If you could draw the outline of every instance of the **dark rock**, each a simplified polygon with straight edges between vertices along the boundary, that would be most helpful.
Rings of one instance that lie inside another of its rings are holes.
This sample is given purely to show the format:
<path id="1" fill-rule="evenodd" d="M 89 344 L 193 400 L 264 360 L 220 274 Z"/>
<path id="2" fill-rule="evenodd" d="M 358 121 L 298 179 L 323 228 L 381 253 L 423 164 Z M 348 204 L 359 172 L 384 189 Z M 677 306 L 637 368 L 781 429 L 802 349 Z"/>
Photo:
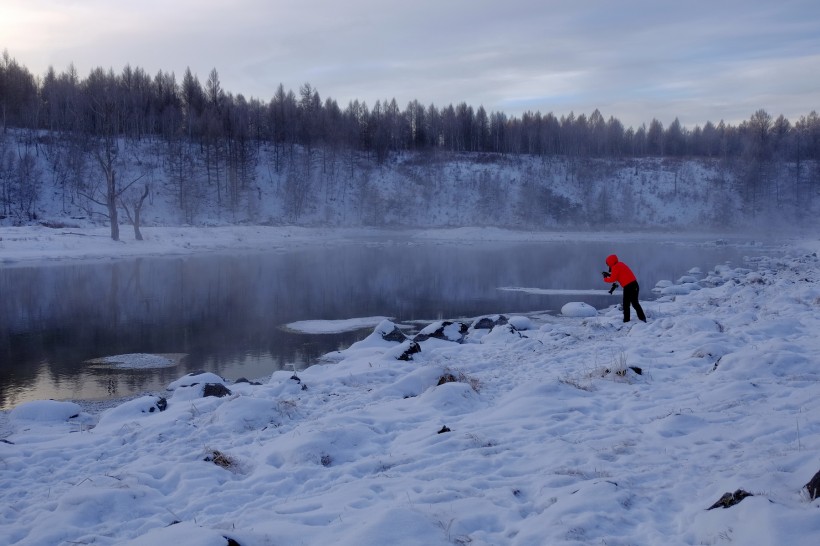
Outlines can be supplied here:
<path id="1" fill-rule="evenodd" d="M 396 342 L 400 343 L 407 340 L 407 336 L 396 326 L 394 326 L 393 330 L 389 332 L 380 334 L 385 341 L 392 342 Z"/>
<path id="2" fill-rule="evenodd" d="M 710 510 L 717 508 L 728 508 L 737 504 L 747 497 L 753 496 L 752 494 L 739 488 L 733 493 L 727 492 L 716 502 L 707 509 Z"/>
<path id="3" fill-rule="evenodd" d="M 622 377 L 626 377 L 630 370 L 639 376 L 643 374 L 642 368 L 633 366 L 629 366 L 628 368 L 619 369 L 614 372 L 617 376 Z M 601 376 L 605 376 L 613 372 L 609 368 L 605 368 Z"/>
<path id="4" fill-rule="evenodd" d="M 458 382 L 457 378 L 453 375 L 448 373 L 441 376 L 437 384 L 437 386 L 443 385 L 443 384 L 451 382 Z"/>
<path id="5" fill-rule="evenodd" d="M 498 318 L 494 319 L 489 317 L 484 317 L 476 321 L 473 325 L 473 329 L 491 329 L 499 325 L 506 325 L 508 321 L 507 317 L 503 315 L 499 315 Z"/>
<path id="6" fill-rule="evenodd" d="M 166 410 L 168 405 L 166 398 L 162 397 L 157 400 L 156 404 L 155 404 L 157 409 L 161 412 Z"/>
<path id="7" fill-rule="evenodd" d="M 207 383 L 204 387 L 203 392 L 203 396 L 206 397 L 213 396 L 218 397 L 222 397 L 227 396 L 233 394 L 230 390 L 222 384 Z"/>
<path id="8" fill-rule="evenodd" d="M 237 379 L 233 382 L 236 384 L 244 383 L 256 386 L 260 386 L 262 383 L 255 381 L 251 381 L 244 377 L 241 377 Z"/>
<path id="9" fill-rule="evenodd" d="M 458 323 L 451 321 L 442 321 L 436 329 L 431 332 L 424 333 L 420 333 L 413 337 L 413 341 L 418 342 L 422 342 L 428 339 L 433 338 L 461 343 L 469 329 L 467 325 L 462 323 Z M 459 337 L 455 339 L 449 337 L 445 331 L 446 329 L 454 324 L 458 324 Z"/>
<path id="10" fill-rule="evenodd" d="M 298 384 L 301 384 L 301 390 L 305 391 L 309 389 L 308 388 L 307 385 L 302 383 L 301 379 L 294 373 L 290 378 L 290 379 L 294 381 Z"/>
<path id="11" fill-rule="evenodd" d="M 450 427 L 449 429 L 446 425 L 444 426 L 436 433 L 440 434 L 448 432 L 452 432 L 451 431 Z"/>
<path id="12" fill-rule="evenodd" d="M 491 319 L 484 317 L 475 322 L 473 326 L 474 329 L 491 329 L 494 325 L 494 323 Z"/>
<path id="13" fill-rule="evenodd" d="M 820 471 L 818 471 L 813 477 L 805 486 L 805 487 L 809 494 L 810 499 L 813 500 L 820 498 Z"/>
<path id="14" fill-rule="evenodd" d="M 400 355 L 396 359 L 406 361 L 412 360 L 412 355 L 420 352 L 421 348 L 419 344 L 415 341 L 411 341 L 407 349 Z"/>

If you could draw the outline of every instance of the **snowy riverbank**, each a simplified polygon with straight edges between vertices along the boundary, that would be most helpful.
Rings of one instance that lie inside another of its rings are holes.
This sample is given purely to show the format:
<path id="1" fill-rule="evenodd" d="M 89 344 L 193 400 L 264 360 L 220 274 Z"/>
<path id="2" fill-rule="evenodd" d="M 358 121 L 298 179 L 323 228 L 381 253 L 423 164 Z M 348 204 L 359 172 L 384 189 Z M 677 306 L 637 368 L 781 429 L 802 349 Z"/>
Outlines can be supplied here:
<path id="1" fill-rule="evenodd" d="M 814 544 L 820 531 L 820 500 L 811 501 L 803 487 L 820 468 L 820 265 L 813 242 L 789 259 L 762 258 L 747 269 L 715 268 L 681 295 L 662 297 L 647 306 L 650 322 L 624 325 L 615 307 L 590 318 L 542 315 L 512 319 L 517 328 L 470 328 L 462 343 L 431 337 L 409 361 L 396 360 L 410 345 L 382 339 L 391 326 L 383 322 L 371 337 L 298 374 L 276 372 L 264 385 L 226 384 L 231 395 L 202 397 L 203 382 L 222 382 L 215 376 L 181 379 L 168 386 L 167 405 L 150 395 L 90 416 L 69 402 L 32 402 L 2 415 L 0 451 L 0 535 L 11 545 L 97 544 L 223 546 L 231 539 L 241 546 L 421 544 L 431 545 L 652 544 Z M 724 493 L 742 489 L 753 494 L 732 508 L 708 510 Z M 49 239 L 57 258 L 94 258 L 89 252 L 57 247 L 63 237 Z M 35 260 L 12 252 L 6 259 Z M 14 244 L 4 228 L 2 245 Z M 461 338 L 451 326 L 444 337 Z"/>
<path id="2" fill-rule="evenodd" d="M 112 241 L 107 227 L 55 228 L 40 226 L 0 227 L 0 267 L 35 265 L 73 260 L 105 260 L 126 258 L 191 254 L 205 252 L 223 252 L 285 250 L 304 245 L 333 245 L 374 241 L 387 242 L 391 241 L 428 243 L 457 241 L 466 244 L 486 242 L 635 241 L 647 240 L 690 243 L 695 241 L 712 242 L 725 239 L 725 235 L 706 231 L 701 233 L 648 231 L 644 232 L 538 231 L 517 231 L 486 227 L 440 229 L 390 230 L 358 228 L 310 228 L 285 226 L 154 227 L 142 228 L 143 241 L 136 241 L 126 226 L 121 226 L 121 241 Z M 740 234 L 732 237 L 733 241 L 742 244 L 773 244 L 764 237 Z M 780 245 L 783 238 L 777 238 L 774 244 Z"/>

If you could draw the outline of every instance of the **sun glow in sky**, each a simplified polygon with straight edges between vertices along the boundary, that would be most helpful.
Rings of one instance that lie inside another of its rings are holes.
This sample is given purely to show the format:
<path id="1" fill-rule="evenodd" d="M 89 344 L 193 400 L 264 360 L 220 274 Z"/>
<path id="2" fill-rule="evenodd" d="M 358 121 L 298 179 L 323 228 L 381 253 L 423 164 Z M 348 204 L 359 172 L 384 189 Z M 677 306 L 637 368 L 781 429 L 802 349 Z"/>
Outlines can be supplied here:
<path id="1" fill-rule="evenodd" d="M 655 118 L 667 125 L 677 118 L 686 126 L 742 121 L 761 108 L 794 121 L 820 106 L 820 4 L 814 0 L 733 0 L 674 3 L 645 0 L 606 1 L 511 0 L 503 3 L 486 0 L 418 0 L 413 2 L 298 0 L 200 0 L 131 2 L 122 0 L 5 0 L 0 7 L 0 46 L 38 77 L 51 66 L 60 73 L 72 63 L 82 77 L 98 66 L 118 72 L 127 64 L 153 73 L 173 71 L 179 82 L 187 67 L 204 82 L 212 68 L 217 69 L 224 90 L 268 101 L 280 83 L 295 91 L 307 81 L 325 98 L 333 98 L 343 107 L 356 98 L 371 105 L 394 97 L 402 108 L 411 100 L 439 106 L 462 103 L 516 116 L 528 110 L 561 115 L 599 110 L 605 117 L 614 116 L 634 128 Z"/>

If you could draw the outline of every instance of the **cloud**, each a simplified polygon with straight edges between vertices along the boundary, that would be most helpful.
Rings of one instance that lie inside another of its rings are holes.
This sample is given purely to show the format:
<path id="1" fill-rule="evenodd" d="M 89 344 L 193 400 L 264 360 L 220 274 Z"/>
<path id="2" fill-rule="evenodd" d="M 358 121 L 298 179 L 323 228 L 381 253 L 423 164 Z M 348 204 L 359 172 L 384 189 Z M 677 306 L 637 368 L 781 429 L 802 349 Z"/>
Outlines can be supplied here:
<path id="1" fill-rule="evenodd" d="M 560 114 L 589 113 L 596 108 L 635 127 L 656 117 L 668 124 L 677 117 L 686 125 L 745 119 L 760 107 L 795 118 L 814 109 L 812 94 L 820 85 L 820 5 L 815 0 L 684 2 L 587 0 L 583 2 L 514 0 L 503 3 L 486 0 L 419 0 L 415 2 L 290 0 L 198 0 L 129 2 L 106 0 L 59 2 L 55 0 L 5 0 L 0 25 L 11 55 L 39 75 L 51 64 L 63 71 L 72 61 L 82 76 L 97 66 L 119 70 L 127 63 L 152 73 L 161 70 L 181 75 L 187 66 L 204 81 L 211 68 L 217 68 L 224 89 L 267 101 L 281 82 L 289 90 L 309 81 L 324 97 L 333 97 L 343 106 L 353 99 L 368 102 L 395 98 L 402 107 L 411 100 L 442 106 L 463 102 L 516 116 L 529 109 Z"/>

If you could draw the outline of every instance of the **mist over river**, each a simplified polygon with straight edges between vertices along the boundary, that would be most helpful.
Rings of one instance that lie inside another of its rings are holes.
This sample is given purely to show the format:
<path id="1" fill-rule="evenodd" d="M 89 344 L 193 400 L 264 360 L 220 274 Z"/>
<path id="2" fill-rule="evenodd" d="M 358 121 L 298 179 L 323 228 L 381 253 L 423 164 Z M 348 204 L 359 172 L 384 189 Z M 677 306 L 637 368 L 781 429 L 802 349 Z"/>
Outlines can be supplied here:
<path id="1" fill-rule="evenodd" d="M 468 318 L 495 313 L 522 314 L 559 311 L 568 301 L 583 301 L 600 309 L 619 303 L 621 295 L 540 293 L 536 290 L 498 290 L 505 287 L 557 290 L 607 289 L 600 276 L 607 254 L 616 253 L 638 274 L 643 302 L 656 298 L 651 290 L 660 279 L 676 280 L 695 266 L 705 272 L 718 264 L 744 265 L 744 258 L 768 251 L 755 245 L 737 246 L 720 241 L 692 243 L 636 242 L 486 242 L 430 243 L 372 240 L 354 244 L 313 246 L 267 252 L 211 253 L 169 257 L 122 258 L 117 260 L 0 268 L 0 407 L 5 409 L 35 398 L 102 400 L 163 391 L 168 383 L 190 371 L 207 370 L 229 378 L 264 379 L 277 369 L 304 369 L 329 352 L 343 348 L 370 333 L 372 328 L 335 333 L 305 334 L 283 327 L 295 321 L 321 321 L 381 316 L 416 327 L 433 320 Z M 177 365 L 148 369 L 121 369 L 89 364 L 89 360 L 130 353 L 173 354 Z M 651 317 L 653 304 L 645 306 Z"/>

